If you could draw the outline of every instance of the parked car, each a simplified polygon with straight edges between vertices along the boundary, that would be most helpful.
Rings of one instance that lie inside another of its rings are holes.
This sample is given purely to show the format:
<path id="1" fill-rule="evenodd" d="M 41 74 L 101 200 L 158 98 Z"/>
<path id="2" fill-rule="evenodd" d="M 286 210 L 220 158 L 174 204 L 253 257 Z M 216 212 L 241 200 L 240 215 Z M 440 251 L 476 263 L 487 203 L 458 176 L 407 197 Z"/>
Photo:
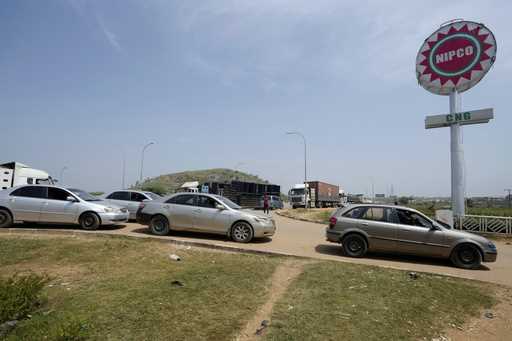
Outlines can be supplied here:
<path id="1" fill-rule="evenodd" d="M 276 229 L 274 220 L 270 217 L 251 211 L 242 210 L 241 207 L 224 197 L 217 195 L 197 193 L 179 193 L 167 198 L 156 201 L 142 202 L 137 213 L 137 221 L 144 225 L 148 225 L 152 233 L 158 235 L 166 235 L 172 230 L 180 230 L 204 232 L 226 235 L 236 242 L 246 243 L 255 238 L 274 235 Z"/>
<path id="2" fill-rule="evenodd" d="M 136 220 L 136 214 L 140 203 L 144 201 L 153 200 L 157 200 L 163 198 L 159 195 L 148 191 L 123 190 L 121 191 L 115 191 L 104 196 L 106 201 L 125 208 L 129 210 L 129 219 Z"/>
<path id="3" fill-rule="evenodd" d="M 76 189 L 67 189 L 55 186 L 33 185 L 24 185 L 0 191 L 0 228 L 9 227 L 16 221 L 31 222 L 38 222 L 66 224 L 79 224 L 83 229 L 93 230 L 102 225 L 111 225 L 128 221 L 128 210 L 111 204 L 80 190 Z"/>
<path id="4" fill-rule="evenodd" d="M 495 245 L 487 239 L 481 236 L 463 231 L 450 229 L 447 225 L 431 219 L 416 210 L 407 207 L 367 204 L 352 205 L 336 210 L 330 218 L 330 223 L 326 231 L 327 240 L 336 243 L 341 243 L 345 254 L 352 257 L 363 257 L 367 251 L 393 252 L 450 259 L 458 267 L 469 269 L 478 268 L 482 262 L 494 262 L 497 257 L 497 250 Z"/>
<path id="5" fill-rule="evenodd" d="M 282 201 L 280 197 L 278 196 L 273 195 L 269 195 L 268 198 L 269 205 L 269 209 L 273 210 L 274 209 L 283 209 L 284 206 Z M 263 209 L 264 203 L 264 199 L 262 196 L 259 201 L 259 208 L 262 209 Z"/>

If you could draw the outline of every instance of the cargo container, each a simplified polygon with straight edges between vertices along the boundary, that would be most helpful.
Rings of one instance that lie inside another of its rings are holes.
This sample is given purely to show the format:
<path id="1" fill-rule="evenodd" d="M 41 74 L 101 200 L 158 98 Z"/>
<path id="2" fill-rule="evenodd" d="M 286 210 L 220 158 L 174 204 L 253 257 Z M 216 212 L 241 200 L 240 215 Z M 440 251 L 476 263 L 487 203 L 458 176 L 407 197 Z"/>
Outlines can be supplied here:
<path id="1" fill-rule="evenodd" d="M 305 184 L 296 184 L 289 192 L 289 197 L 292 208 L 303 207 L 314 207 L 318 208 L 327 207 L 335 207 L 341 204 L 339 186 L 319 181 L 310 181 Z"/>

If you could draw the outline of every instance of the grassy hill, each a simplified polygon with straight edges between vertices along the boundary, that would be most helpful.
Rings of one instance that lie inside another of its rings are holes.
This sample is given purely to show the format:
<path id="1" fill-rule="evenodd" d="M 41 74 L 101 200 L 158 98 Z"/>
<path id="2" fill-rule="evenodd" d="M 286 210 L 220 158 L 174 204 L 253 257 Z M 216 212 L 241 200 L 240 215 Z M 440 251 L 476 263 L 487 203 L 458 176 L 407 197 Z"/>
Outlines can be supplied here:
<path id="1" fill-rule="evenodd" d="M 234 170 L 221 168 L 211 169 L 191 171 L 186 171 L 177 173 L 162 175 L 144 180 L 141 184 L 136 184 L 133 188 L 142 189 L 162 194 L 174 193 L 184 182 L 197 181 L 200 183 L 211 182 L 229 182 L 234 180 L 241 181 L 267 184 L 269 182 L 258 177 L 258 176 Z"/>

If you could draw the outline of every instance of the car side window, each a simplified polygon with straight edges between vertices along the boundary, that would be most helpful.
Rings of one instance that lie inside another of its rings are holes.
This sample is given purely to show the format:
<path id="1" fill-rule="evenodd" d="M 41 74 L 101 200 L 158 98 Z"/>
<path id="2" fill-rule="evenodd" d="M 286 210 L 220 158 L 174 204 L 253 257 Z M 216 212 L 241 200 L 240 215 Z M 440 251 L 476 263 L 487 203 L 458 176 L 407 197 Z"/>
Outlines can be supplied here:
<path id="1" fill-rule="evenodd" d="M 369 207 L 367 211 L 365 213 L 361 218 L 361 219 L 368 220 L 384 222 L 393 222 L 391 209 L 383 207 Z"/>
<path id="2" fill-rule="evenodd" d="M 117 191 L 119 192 L 115 192 L 108 196 L 107 199 L 120 200 L 126 201 L 130 201 L 130 192 L 122 191 Z"/>
<path id="3" fill-rule="evenodd" d="M 65 191 L 59 188 L 49 187 L 48 188 L 48 199 L 55 200 L 66 201 L 68 196 L 72 196 L 72 195 Z"/>
<path id="4" fill-rule="evenodd" d="M 217 203 L 218 205 L 217 201 L 209 197 L 205 196 L 199 196 L 198 198 L 198 202 L 197 206 L 208 208 L 216 208 Z"/>
<path id="5" fill-rule="evenodd" d="M 343 218 L 344 217 L 355 219 L 361 219 L 361 218 L 365 213 L 367 211 L 368 207 L 356 207 L 343 214 Z"/>
<path id="6" fill-rule="evenodd" d="M 131 192 L 131 201 L 142 202 L 143 200 L 147 200 L 148 198 L 144 195 L 140 193 L 135 192 Z"/>
<path id="7" fill-rule="evenodd" d="M 191 195 L 188 194 L 184 195 L 180 195 L 172 198 L 167 201 L 169 203 L 171 203 L 181 205 L 194 206 L 196 201 L 196 197 L 195 195 Z"/>
<path id="8" fill-rule="evenodd" d="M 10 195 L 11 196 L 21 197 L 38 198 L 42 198 L 40 199 L 46 198 L 47 189 L 43 186 L 28 186 L 20 188 L 19 188 L 13 191 Z"/>
<path id="9" fill-rule="evenodd" d="M 398 209 L 396 210 L 397 214 L 400 224 L 412 226 L 417 226 L 427 228 L 429 228 L 433 225 L 427 219 L 420 215 L 414 212 L 406 210 Z"/>

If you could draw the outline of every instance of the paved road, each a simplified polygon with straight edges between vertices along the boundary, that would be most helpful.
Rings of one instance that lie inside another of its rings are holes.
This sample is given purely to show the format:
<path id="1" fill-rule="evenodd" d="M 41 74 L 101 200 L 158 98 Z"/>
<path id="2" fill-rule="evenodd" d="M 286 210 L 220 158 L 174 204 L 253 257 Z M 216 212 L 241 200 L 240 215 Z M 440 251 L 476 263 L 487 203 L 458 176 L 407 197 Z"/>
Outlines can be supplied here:
<path id="1" fill-rule="evenodd" d="M 466 270 L 455 268 L 447 261 L 403 256 L 375 255 L 369 255 L 365 258 L 359 259 L 350 258 L 342 256 L 340 246 L 326 241 L 324 235 L 325 225 L 299 221 L 275 215 L 278 230 L 275 236 L 247 244 L 234 243 L 222 236 L 177 232 L 167 237 L 158 237 L 150 235 L 147 228 L 135 223 L 128 223 L 125 227 L 102 229 L 92 233 L 118 234 L 142 237 L 149 237 L 206 243 L 255 250 L 277 252 L 294 255 L 354 263 L 367 264 L 407 270 L 436 273 L 502 284 L 512 287 L 512 246 L 503 241 L 496 242 L 499 253 L 497 263 L 485 263 L 480 270 Z M 55 230 L 57 228 L 35 225 L 39 228 Z M 70 228 L 58 228 L 66 231 Z M 24 228 L 33 227 L 25 224 Z M 15 232 L 17 227 L 10 230 Z"/>

